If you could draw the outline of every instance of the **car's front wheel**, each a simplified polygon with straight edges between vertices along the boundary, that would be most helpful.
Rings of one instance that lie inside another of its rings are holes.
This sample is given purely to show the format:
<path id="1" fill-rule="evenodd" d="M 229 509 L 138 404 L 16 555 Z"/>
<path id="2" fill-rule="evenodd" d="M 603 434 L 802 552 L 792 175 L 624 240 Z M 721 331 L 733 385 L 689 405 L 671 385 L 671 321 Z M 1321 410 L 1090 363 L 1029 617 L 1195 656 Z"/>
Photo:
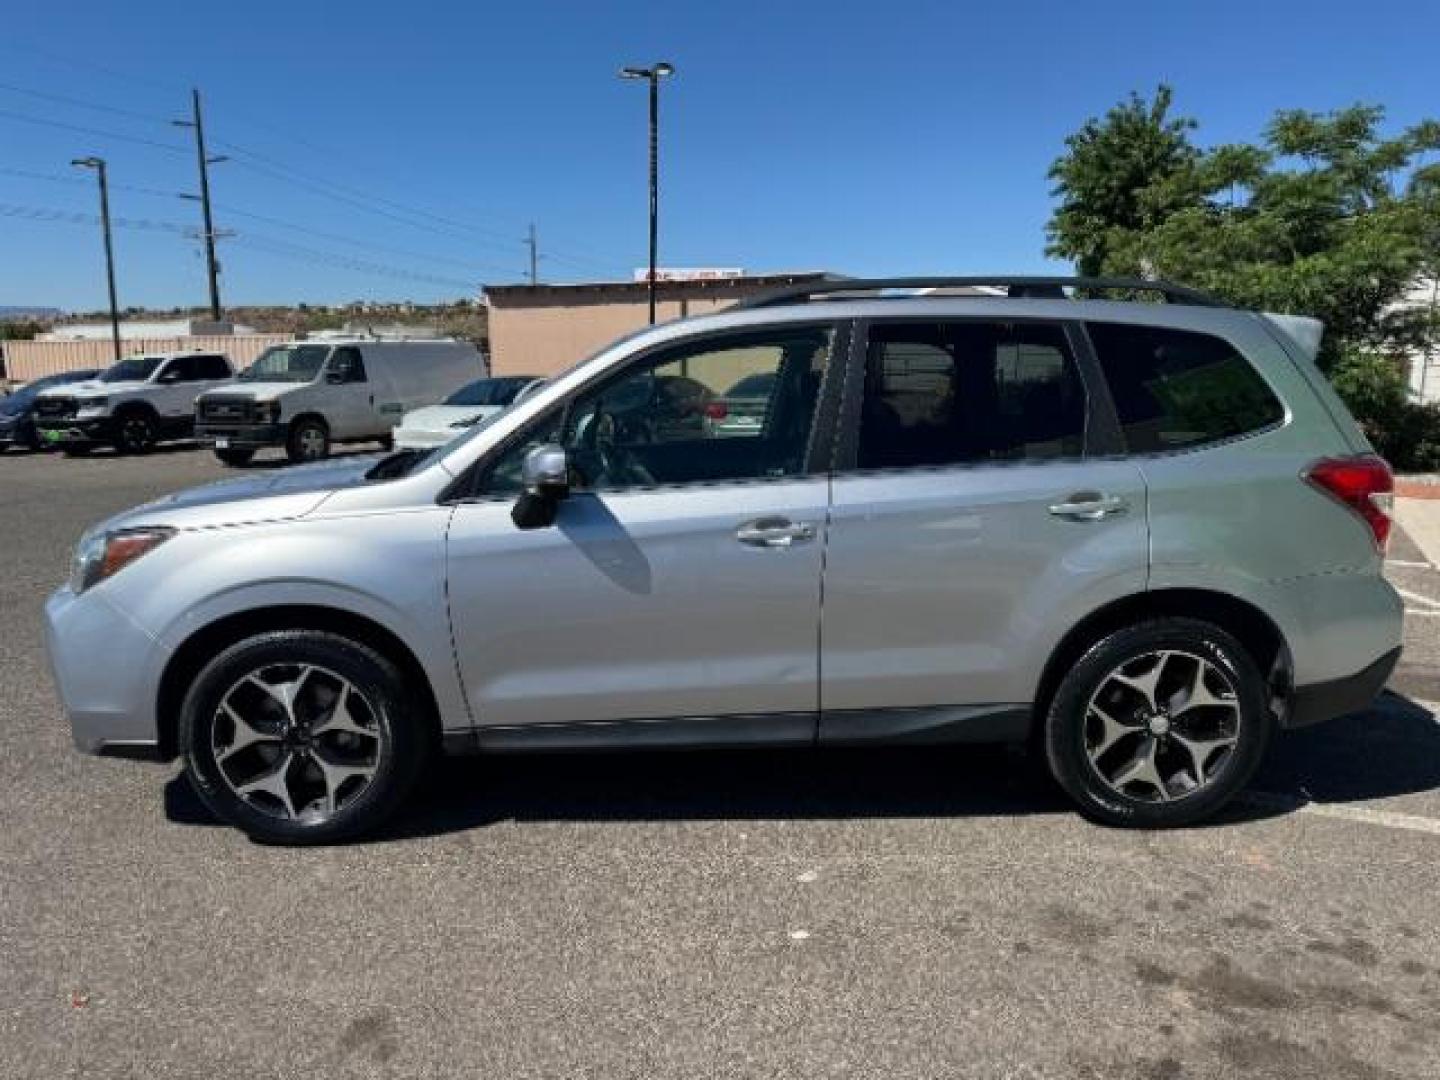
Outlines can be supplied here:
<path id="1" fill-rule="evenodd" d="M 286 450 L 288 459 L 293 463 L 301 463 L 317 461 L 328 456 L 330 448 L 330 433 L 325 423 L 317 417 L 302 417 L 293 422 L 287 437 Z"/>
<path id="2" fill-rule="evenodd" d="M 257 839 L 278 843 L 307 844 L 333 842 L 373 830 L 394 812 L 414 784 L 430 748 L 423 717 L 415 714 L 399 671 L 386 657 L 359 643 L 324 631 L 288 630 L 261 634 L 233 645 L 214 659 L 195 680 L 182 704 L 180 735 L 188 776 L 200 797 L 217 815 Z"/>
<path id="3" fill-rule="evenodd" d="M 140 409 L 132 409 L 120 413 L 116 419 L 116 431 L 114 443 L 117 452 L 123 454 L 138 454 L 148 452 L 157 441 L 158 431 L 154 416 L 147 411 Z"/>
<path id="4" fill-rule="evenodd" d="M 1189 824 L 1213 814 L 1243 788 L 1262 759 L 1274 726 L 1266 684 L 1252 657 L 1231 634 L 1207 621 L 1166 616 L 1113 632 L 1090 647 L 1059 683 L 1045 718 L 1045 752 L 1053 775 L 1086 815 L 1105 824 L 1153 828 Z"/>

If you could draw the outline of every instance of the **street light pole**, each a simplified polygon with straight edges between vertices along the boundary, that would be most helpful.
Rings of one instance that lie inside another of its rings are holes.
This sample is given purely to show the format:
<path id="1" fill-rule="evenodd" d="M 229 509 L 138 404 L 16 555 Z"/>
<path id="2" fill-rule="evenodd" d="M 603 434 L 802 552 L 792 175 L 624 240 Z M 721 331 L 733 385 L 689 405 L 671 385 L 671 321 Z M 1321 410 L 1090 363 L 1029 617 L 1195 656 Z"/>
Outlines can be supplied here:
<path id="1" fill-rule="evenodd" d="M 103 158 L 93 157 L 72 160 L 72 165 L 97 170 L 107 279 L 109 307 L 112 336 L 113 358 L 116 363 L 122 359 L 122 353 L 112 237 L 108 198 L 107 164 Z"/>
<path id="2" fill-rule="evenodd" d="M 621 68 L 620 77 L 628 79 L 646 79 L 649 86 L 649 229 L 647 289 L 650 325 L 656 323 L 656 278 L 658 243 L 658 135 L 659 113 L 659 80 L 674 73 L 674 66 L 666 62 L 659 62 L 649 68 L 629 67 Z"/>

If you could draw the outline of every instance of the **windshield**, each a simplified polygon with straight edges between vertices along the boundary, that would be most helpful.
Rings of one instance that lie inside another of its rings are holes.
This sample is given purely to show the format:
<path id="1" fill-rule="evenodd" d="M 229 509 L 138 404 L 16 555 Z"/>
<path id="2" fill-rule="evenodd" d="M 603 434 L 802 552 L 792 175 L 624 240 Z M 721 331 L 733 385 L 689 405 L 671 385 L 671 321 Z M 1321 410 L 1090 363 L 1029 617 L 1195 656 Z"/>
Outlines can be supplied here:
<path id="1" fill-rule="evenodd" d="M 272 347 L 265 352 L 237 377 L 240 381 L 246 381 L 309 383 L 314 380 L 330 351 L 329 345 L 302 344 Z"/>
<path id="2" fill-rule="evenodd" d="M 122 360 L 114 364 L 98 377 L 100 382 L 111 383 L 148 380 L 164 361 L 164 357 L 152 356 L 147 357 L 133 356 Z"/>
<path id="3" fill-rule="evenodd" d="M 528 377 L 503 377 L 477 380 L 461 388 L 446 399 L 445 405 L 456 407 L 502 407 L 511 404 L 519 392 L 532 380 Z"/>

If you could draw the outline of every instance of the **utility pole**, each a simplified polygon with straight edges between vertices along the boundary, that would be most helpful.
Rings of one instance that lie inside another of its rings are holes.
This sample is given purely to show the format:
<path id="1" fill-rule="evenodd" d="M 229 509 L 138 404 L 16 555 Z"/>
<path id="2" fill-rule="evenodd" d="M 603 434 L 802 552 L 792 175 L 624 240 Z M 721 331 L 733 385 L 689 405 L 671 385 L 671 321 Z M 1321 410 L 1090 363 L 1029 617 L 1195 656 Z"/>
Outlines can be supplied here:
<path id="1" fill-rule="evenodd" d="M 223 155 L 211 157 L 206 154 L 199 88 L 192 88 L 192 119 L 171 121 L 174 125 L 193 129 L 195 133 L 200 185 L 198 200 L 202 206 L 203 233 L 207 262 L 211 319 L 218 322 L 222 318 L 218 280 L 219 269 L 215 249 L 216 233 L 214 229 L 208 177 L 208 166 L 228 159 Z"/>
<path id="2" fill-rule="evenodd" d="M 108 198 L 107 162 L 103 159 L 95 156 L 72 160 L 72 165 L 97 170 L 107 277 L 109 307 L 112 335 L 113 359 L 118 363 L 122 357 L 122 353 L 112 237 Z"/>
<path id="3" fill-rule="evenodd" d="M 627 79 L 646 79 L 649 85 L 649 213 L 648 290 L 649 322 L 653 325 L 656 320 L 656 276 L 658 241 L 658 140 L 659 80 L 674 73 L 674 66 L 666 62 L 659 62 L 649 68 L 627 67 L 621 69 L 619 77 Z"/>
<path id="4" fill-rule="evenodd" d="M 532 287 L 538 284 L 538 253 L 536 228 L 533 222 L 529 226 L 528 237 L 526 241 L 529 251 L 529 282 Z"/>

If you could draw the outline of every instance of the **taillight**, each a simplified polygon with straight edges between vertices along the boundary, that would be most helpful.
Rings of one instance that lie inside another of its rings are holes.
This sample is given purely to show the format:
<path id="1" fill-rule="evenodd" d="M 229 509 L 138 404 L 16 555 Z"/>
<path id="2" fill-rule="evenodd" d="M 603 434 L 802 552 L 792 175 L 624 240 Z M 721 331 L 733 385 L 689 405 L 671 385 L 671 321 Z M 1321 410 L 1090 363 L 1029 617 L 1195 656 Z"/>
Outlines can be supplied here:
<path id="1" fill-rule="evenodd" d="M 1382 458 L 1373 454 L 1354 457 L 1322 459 L 1311 464 L 1302 475 L 1304 479 L 1349 508 L 1363 520 L 1372 532 L 1377 548 L 1384 553 L 1392 525 L 1389 515 L 1392 503 L 1393 475 L 1389 466 Z"/>
<path id="2" fill-rule="evenodd" d="M 728 414 L 728 406 L 726 402 L 715 400 L 706 404 L 704 408 L 704 413 L 707 418 L 713 420 L 722 420 L 727 418 Z"/>

